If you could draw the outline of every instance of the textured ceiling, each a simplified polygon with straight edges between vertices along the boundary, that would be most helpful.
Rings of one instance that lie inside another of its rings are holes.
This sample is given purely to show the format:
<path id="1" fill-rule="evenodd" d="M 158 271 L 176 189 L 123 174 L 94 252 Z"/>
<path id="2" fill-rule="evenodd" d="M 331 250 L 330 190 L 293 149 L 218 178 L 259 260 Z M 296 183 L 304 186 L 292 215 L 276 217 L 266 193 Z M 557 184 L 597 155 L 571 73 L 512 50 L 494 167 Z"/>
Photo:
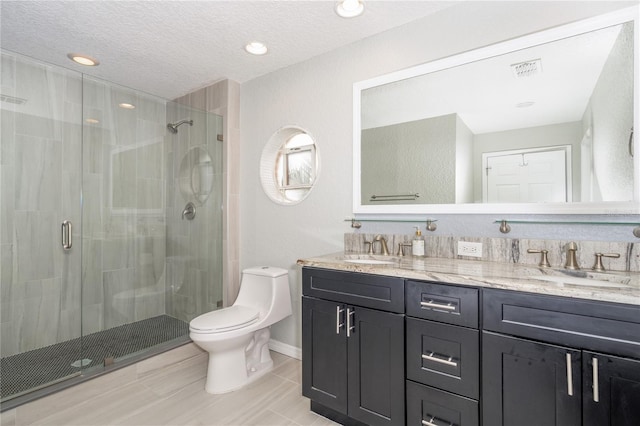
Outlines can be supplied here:
<path id="1" fill-rule="evenodd" d="M 367 1 L 364 15 L 351 19 L 340 18 L 333 12 L 335 1 L 44 1 L 17 1 L 1 0 L 0 5 L 1 30 L 0 39 L 2 48 L 47 62 L 78 70 L 93 76 L 169 99 L 173 99 L 222 79 L 229 78 L 241 83 L 436 12 L 456 3 L 432 1 Z M 94 68 L 81 67 L 69 61 L 66 56 L 70 52 L 87 54 L 100 60 L 101 64 Z M 244 44 L 254 40 L 265 42 L 269 48 L 269 54 L 259 57 L 249 55 L 243 50 Z"/>

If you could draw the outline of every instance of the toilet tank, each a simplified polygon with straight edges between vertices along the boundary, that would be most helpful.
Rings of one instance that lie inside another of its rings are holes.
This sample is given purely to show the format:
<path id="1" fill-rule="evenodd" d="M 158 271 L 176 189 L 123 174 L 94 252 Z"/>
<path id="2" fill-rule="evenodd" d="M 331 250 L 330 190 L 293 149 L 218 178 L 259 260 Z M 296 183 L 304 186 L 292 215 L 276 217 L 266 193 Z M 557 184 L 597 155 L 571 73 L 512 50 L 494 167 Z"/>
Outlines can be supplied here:
<path id="1" fill-rule="evenodd" d="M 248 306 L 253 307 L 259 310 L 261 320 L 268 320 L 268 326 L 292 314 L 289 287 L 288 271 L 285 269 L 267 266 L 250 268 L 243 270 L 239 293 L 234 305 Z"/>

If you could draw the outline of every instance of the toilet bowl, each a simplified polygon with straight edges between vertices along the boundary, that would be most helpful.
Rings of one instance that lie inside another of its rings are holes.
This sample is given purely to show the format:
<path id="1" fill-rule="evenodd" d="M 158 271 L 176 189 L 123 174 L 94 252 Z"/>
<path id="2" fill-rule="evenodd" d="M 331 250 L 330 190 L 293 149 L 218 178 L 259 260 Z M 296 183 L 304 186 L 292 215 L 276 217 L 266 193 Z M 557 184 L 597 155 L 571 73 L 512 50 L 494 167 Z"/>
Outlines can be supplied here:
<path id="1" fill-rule="evenodd" d="M 288 270 L 274 267 L 256 267 L 243 270 L 238 297 L 232 306 L 200 315 L 190 322 L 190 337 L 194 343 L 209 353 L 208 369 L 205 390 L 209 393 L 216 394 L 229 392 L 238 389 L 268 372 L 273 365 L 268 346 L 271 325 L 291 315 L 291 301 L 289 291 Z"/>

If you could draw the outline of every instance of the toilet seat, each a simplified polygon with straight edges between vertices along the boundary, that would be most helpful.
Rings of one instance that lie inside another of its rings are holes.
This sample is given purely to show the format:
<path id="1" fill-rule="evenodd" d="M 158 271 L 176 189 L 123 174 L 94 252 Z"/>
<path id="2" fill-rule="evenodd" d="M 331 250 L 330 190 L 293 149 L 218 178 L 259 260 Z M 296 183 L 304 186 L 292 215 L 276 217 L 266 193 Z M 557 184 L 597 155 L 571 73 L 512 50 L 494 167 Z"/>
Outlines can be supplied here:
<path id="1" fill-rule="evenodd" d="M 190 323 L 190 331 L 197 333 L 220 333 L 234 330 L 245 327 L 257 321 L 259 316 L 259 311 L 250 307 L 233 305 L 233 306 L 204 314 L 194 319 Z"/>

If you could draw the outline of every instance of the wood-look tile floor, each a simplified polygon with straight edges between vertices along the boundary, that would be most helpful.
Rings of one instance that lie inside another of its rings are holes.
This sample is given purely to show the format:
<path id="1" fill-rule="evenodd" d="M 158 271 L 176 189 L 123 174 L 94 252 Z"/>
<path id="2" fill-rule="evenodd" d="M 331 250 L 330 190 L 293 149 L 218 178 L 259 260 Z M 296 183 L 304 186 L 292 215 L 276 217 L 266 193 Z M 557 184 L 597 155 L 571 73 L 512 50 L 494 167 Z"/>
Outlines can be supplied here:
<path id="1" fill-rule="evenodd" d="M 0 414 L 0 426 L 49 425 L 79 425 L 83 426 L 108 425 L 154 426 L 159 425 L 304 425 L 322 426 L 338 424 L 309 411 L 309 400 L 301 395 L 301 361 L 273 352 L 274 370 L 238 391 L 220 395 L 209 395 L 204 390 L 208 355 L 191 343 L 174 350 L 113 372 Z"/>

